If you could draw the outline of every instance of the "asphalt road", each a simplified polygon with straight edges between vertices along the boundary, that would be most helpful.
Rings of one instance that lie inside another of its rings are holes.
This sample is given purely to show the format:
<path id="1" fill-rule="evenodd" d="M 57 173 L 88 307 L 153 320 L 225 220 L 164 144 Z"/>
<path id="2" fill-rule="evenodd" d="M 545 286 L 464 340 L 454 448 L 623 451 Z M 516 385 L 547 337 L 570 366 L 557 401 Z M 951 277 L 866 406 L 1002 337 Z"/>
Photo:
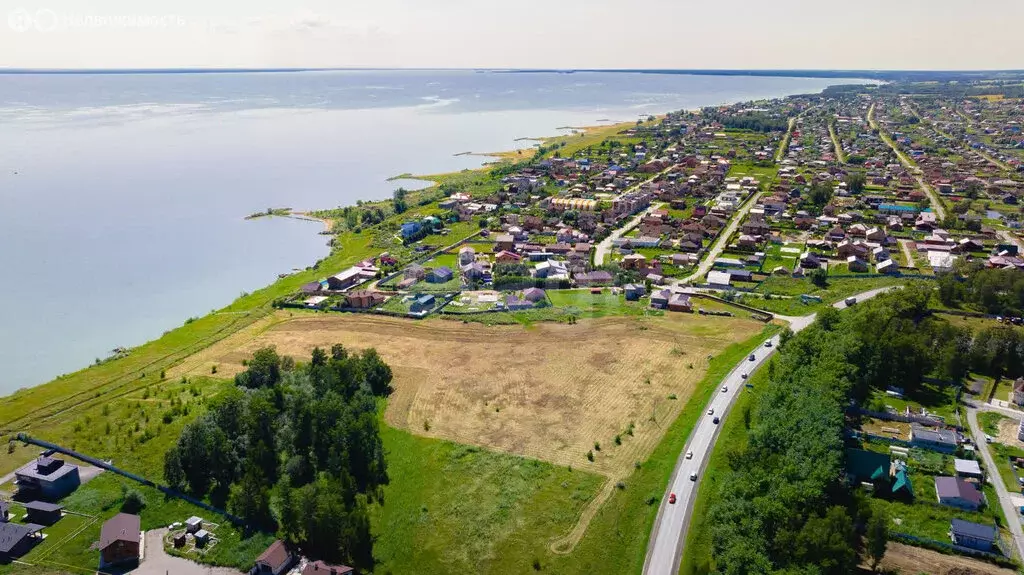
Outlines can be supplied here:
<path id="1" fill-rule="evenodd" d="M 643 570 L 644 575 L 677 575 L 694 502 L 703 472 L 718 436 L 720 425 L 713 422 L 715 416 L 724 418 L 745 386 L 744 374 L 750 374 L 768 360 L 776 351 L 779 339 L 776 335 L 770 339 L 771 347 L 760 347 L 753 352 L 754 360 L 744 357 L 719 385 L 719 389 L 705 409 L 705 415 L 699 419 L 683 451 L 678 459 L 666 492 L 663 496 L 649 542 Z M 806 316 L 796 317 L 775 316 L 790 322 L 790 327 L 795 333 L 812 324 L 816 314 Z M 879 288 L 854 296 L 860 302 L 893 288 Z M 676 493 L 677 500 L 675 504 L 669 504 L 669 493 Z M 837 302 L 833 307 L 845 310 L 846 302 Z M 691 480 L 691 473 L 697 473 L 697 480 Z M 708 409 L 713 409 L 713 415 L 706 414 Z M 688 452 L 693 453 L 692 458 L 685 457 Z"/>
<path id="2" fill-rule="evenodd" d="M 968 406 L 966 412 L 971 434 L 988 472 L 988 482 L 994 486 L 999 499 L 999 503 L 1007 519 L 1014 542 L 1021 557 L 1024 557 L 1024 530 L 1021 525 L 1019 510 L 1014 504 L 991 455 L 983 432 L 977 420 L 977 410 L 973 407 Z"/>

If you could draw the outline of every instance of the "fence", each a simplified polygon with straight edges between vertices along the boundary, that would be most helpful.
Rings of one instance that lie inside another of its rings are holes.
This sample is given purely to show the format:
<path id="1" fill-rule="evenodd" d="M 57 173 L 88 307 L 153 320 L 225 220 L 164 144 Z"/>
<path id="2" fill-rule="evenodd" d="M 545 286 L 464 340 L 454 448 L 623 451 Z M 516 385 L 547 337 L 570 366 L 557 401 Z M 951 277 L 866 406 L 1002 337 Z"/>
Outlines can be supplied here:
<path id="1" fill-rule="evenodd" d="M 939 416 L 930 417 L 914 414 L 907 415 L 902 413 L 880 412 L 869 410 L 859 407 L 852 407 L 847 410 L 856 414 L 868 416 L 873 418 L 908 423 L 918 423 L 924 425 L 935 427 L 941 427 L 946 425 L 944 419 Z"/>
<path id="2" fill-rule="evenodd" d="M 916 546 L 928 548 L 947 553 L 958 553 L 972 556 L 987 560 L 1002 566 L 1016 568 L 1016 564 L 1004 554 L 1000 554 L 983 551 L 947 542 L 912 535 L 900 532 L 889 532 L 889 539 Z M 1003 543 L 1001 539 L 994 544 L 996 548 L 1002 550 Z"/>
<path id="3" fill-rule="evenodd" d="M 773 320 L 775 314 L 740 303 L 726 300 L 706 293 L 695 293 L 690 296 L 709 299 L 715 301 L 728 305 L 734 306 L 749 312 L 755 314 L 756 319 L 767 322 Z"/>
<path id="4" fill-rule="evenodd" d="M 160 485 L 148 479 L 116 467 L 104 461 L 49 442 L 33 438 L 24 433 L 18 433 L 17 439 L 27 444 L 31 444 L 66 455 L 127 478 L 149 487 L 153 487 L 167 495 L 181 499 L 206 510 L 223 516 L 237 525 L 245 525 L 244 520 L 223 510 L 213 506 L 168 487 Z"/>

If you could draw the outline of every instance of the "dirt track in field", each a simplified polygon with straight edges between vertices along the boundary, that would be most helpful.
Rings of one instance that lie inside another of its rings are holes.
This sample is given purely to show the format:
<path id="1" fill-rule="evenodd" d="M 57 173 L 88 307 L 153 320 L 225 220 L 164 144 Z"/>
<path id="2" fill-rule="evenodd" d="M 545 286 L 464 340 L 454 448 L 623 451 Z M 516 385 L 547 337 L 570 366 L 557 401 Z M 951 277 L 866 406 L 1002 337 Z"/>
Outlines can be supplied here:
<path id="1" fill-rule="evenodd" d="M 242 369 L 241 362 L 256 349 L 273 344 L 281 354 L 307 358 L 312 348 L 340 343 L 355 350 L 374 346 L 395 371 L 394 389 L 385 417 L 391 425 L 422 435 L 471 444 L 601 473 L 612 478 L 625 476 L 652 451 L 707 369 L 707 357 L 760 331 L 762 324 L 749 320 L 671 314 L 663 318 L 606 318 L 582 321 L 575 325 L 548 323 L 531 326 L 488 326 L 441 320 L 417 321 L 356 314 L 287 316 L 283 311 L 273 319 L 217 344 L 183 366 L 181 373 L 209 374 L 211 366 L 218 365 L 218 375 L 230 376 Z M 593 451 L 595 462 L 587 461 L 587 451 Z M 632 421 L 633 435 L 625 433 Z"/>
<path id="2" fill-rule="evenodd" d="M 891 570 L 905 574 L 912 574 L 925 573 L 932 575 L 946 575 L 951 569 L 958 568 L 958 574 L 974 573 L 980 575 L 1012 575 L 1016 572 L 1009 569 L 1001 568 L 986 562 L 966 557 L 953 555 L 947 555 L 934 551 L 893 542 L 889 542 L 885 556 L 882 561 L 880 567 L 883 572 Z"/>

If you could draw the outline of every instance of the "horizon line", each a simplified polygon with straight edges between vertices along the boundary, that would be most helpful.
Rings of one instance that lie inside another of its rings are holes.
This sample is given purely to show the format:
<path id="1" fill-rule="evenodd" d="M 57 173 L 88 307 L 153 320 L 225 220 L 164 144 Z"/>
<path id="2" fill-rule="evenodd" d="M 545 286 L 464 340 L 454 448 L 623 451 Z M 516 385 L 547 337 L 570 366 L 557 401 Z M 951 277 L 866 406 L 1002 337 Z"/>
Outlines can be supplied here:
<path id="1" fill-rule="evenodd" d="M 121 67 L 107 68 L 34 68 L 0 67 L 0 75 L 7 74 L 131 74 L 190 73 L 201 74 L 224 73 L 283 73 L 349 71 L 456 71 L 479 72 L 560 73 L 590 72 L 597 73 L 690 73 L 696 74 L 737 75 L 769 74 L 774 75 L 801 75 L 805 74 L 822 75 L 894 75 L 901 74 L 920 75 L 935 74 L 939 75 L 958 74 L 1024 74 L 1024 69 L 909 69 L 857 68 L 698 68 L 549 68 L 526 67 L 520 68 L 496 67 L 407 67 L 346 66 L 342 67 L 170 67 L 136 68 Z"/>

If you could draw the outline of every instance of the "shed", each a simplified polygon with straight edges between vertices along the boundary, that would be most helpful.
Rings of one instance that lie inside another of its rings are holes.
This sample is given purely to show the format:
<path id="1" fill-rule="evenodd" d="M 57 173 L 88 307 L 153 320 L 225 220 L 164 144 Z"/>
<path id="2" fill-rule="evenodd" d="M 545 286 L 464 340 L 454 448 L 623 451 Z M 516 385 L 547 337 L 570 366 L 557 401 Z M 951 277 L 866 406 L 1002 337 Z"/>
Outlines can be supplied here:
<path id="1" fill-rule="evenodd" d="M 331 565 L 321 561 L 311 561 L 305 565 L 300 575 L 350 575 L 355 573 L 354 568 L 342 565 Z"/>
<path id="2" fill-rule="evenodd" d="M 182 533 L 175 534 L 173 539 L 173 543 L 175 548 L 179 548 L 184 547 L 187 540 L 187 534 L 184 532 L 180 532 Z"/>
<path id="3" fill-rule="evenodd" d="M 204 529 L 199 529 L 194 535 L 195 543 L 197 547 L 204 547 L 209 541 L 210 537 L 210 533 Z"/>
<path id="4" fill-rule="evenodd" d="M 193 534 L 201 529 L 203 525 L 203 520 L 197 516 L 193 516 L 185 521 L 186 531 Z"/>
<path id="5" fill-rule="evenodd" d="M 31 523 L 35 523 L 43 525 L 51 525 L 60 520 L 63 507 L 57 504 L 40 501 L 34 501 L 23 504 L 27 512 L 27 521 Z"/>

